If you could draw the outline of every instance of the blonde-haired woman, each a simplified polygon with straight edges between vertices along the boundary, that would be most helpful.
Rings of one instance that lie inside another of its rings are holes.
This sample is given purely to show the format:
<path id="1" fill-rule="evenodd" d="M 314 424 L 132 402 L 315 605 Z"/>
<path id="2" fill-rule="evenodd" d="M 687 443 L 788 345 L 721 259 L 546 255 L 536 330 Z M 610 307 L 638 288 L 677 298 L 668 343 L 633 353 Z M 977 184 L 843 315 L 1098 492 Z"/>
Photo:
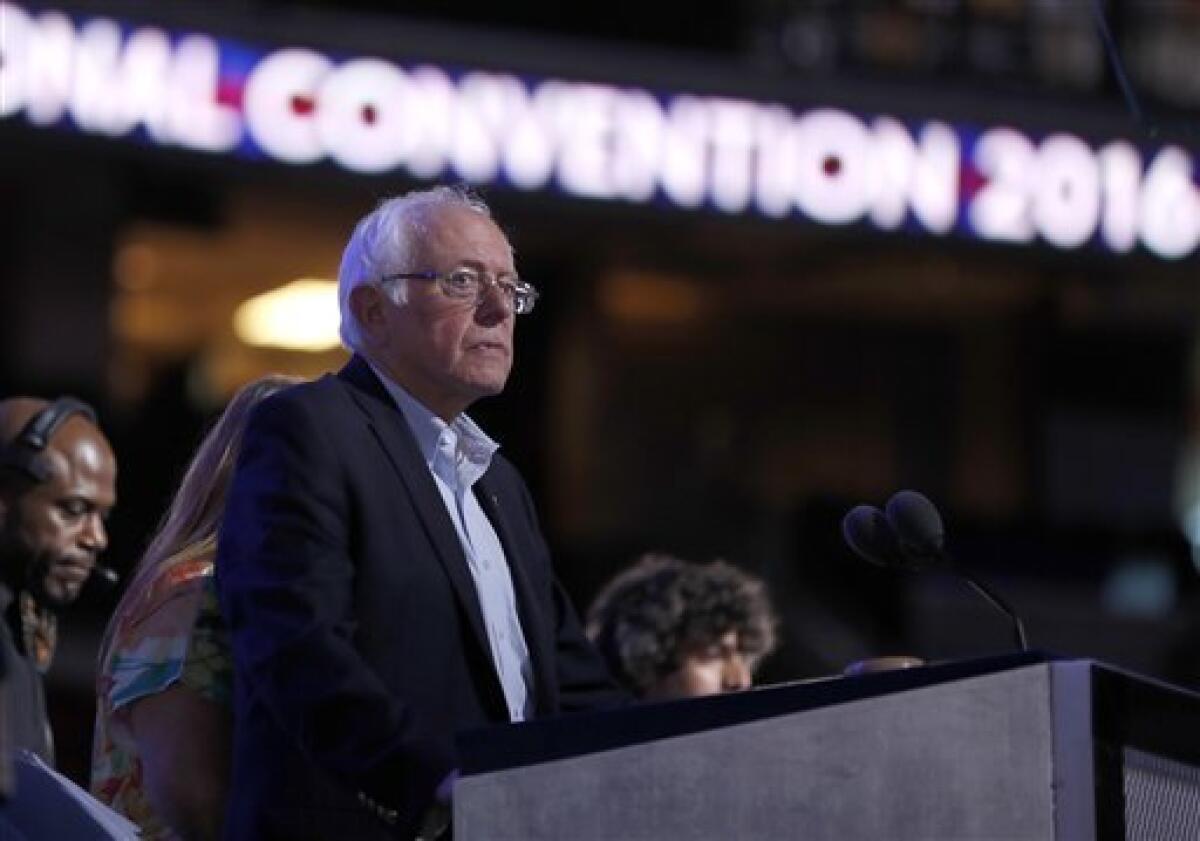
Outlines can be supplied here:
<path id="1" fill-rule="evenodd" d="M 217 607 L 212 579 L 218 534 L 228 489 L 248 417 L 260 400 L 300 380 L 272 374 L 248 384 L 236 394 L 198 448 L 159 529 L 142 558 L 106 629 L 100 652 L 91 787 L 97 797 L 139 824 L 145 839 L 215 839 L 221 837 L 232 734 L 232 667 L 229 643 Z"/>

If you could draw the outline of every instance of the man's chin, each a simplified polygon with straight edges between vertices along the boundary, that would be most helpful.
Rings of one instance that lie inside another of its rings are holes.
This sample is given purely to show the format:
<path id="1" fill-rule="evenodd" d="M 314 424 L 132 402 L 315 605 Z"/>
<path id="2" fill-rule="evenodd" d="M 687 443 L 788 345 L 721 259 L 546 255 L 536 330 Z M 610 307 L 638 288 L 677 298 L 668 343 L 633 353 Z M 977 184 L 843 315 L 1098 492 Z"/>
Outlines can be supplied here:
<path id="1" fill-rule="evenodd" d="M 66 609 L 78 600 L 83 587 L 84 582 L 52 580 L 40 584 L 32 589 L 32 593 L 35 599 L 40 605 L 55 611 Z"/>
<path id="2" fill-rule="evenodd" d="M 477 399 L 496 396 L 503 392 L 506 382 L 507 377 L 483 377 L 474 379 L 470 382 L 467 389 L 471 395 L 473 399 Z"/>

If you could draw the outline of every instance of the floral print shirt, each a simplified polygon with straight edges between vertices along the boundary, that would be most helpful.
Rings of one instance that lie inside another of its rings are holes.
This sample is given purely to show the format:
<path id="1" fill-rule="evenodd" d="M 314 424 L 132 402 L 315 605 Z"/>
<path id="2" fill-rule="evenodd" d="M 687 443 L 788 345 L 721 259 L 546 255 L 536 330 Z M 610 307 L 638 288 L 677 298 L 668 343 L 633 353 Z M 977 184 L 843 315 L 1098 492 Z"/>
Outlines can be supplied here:
<path id="1" fill-rule="evenodd" d="M 129 727 L 129 706 L 133 701 L 163 691 L 177 682 L 203 697 L 230 708 L 232 704 L 232 663 L 228 636 L 217 606 L 211 555 L 185 559 L 169 566 L 145 587 L 140 598 L 123 601 L 112 618 L 113 642 L 111 654 L 100 666 L 90 789 L 96 797 L 141 826 L 143 838 L 164 841 L 178 837 L 154 812 L 143 785 L 142 762 Z"/>

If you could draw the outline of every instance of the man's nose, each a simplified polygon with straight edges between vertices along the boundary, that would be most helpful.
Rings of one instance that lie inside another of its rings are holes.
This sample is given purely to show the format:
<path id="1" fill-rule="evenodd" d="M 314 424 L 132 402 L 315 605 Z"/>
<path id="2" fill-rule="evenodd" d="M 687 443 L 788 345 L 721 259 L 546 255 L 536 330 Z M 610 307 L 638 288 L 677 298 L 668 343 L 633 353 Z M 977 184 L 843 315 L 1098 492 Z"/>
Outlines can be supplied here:
<path id="1" fill-rule="evenodd" d="M 494 324 L 512 316 L 515 310 L 514 301 L 506 286 L 493 280 L 484 285 L 480 291 L 476 311 L 476 319 L 484 324 Z"/>
<path id="2" fill-rule="evenodd" d="M 750 669 L 743 654 L 737 653 L 727 658 L 724 671 L 724 687 L 726 691 L 736 691 L 750 688 L 752 679 Z"/>
<path id="3" fill-rule="evenodd" d="M 87 517 L 82 536 L 82 543 L 89 550 L 95 553 L 102 552 L 107 546 L 108 541 L 106 527 L 102 516 L 98 512 L 94 512 Z"/>

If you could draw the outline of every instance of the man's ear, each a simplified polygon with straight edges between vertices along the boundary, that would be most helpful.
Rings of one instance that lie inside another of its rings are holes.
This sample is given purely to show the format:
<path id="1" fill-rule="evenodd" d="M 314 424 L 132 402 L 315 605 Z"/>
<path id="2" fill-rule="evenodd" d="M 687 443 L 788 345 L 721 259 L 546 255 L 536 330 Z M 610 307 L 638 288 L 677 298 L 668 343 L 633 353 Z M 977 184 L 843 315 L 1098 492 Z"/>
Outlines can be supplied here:
<path id="1" fill-rule="evenodd" d="M 385 303 L 382 299 L 380 290 L 372 284 L 361 284 L 353 289 L 350 294 L 349 303 L 351 313 L 357 322 L 360 332 L 364 338 L 369 339 L 373 342 L 377 340 L 381 332 L 385 317 L 384 309 Z"/>

